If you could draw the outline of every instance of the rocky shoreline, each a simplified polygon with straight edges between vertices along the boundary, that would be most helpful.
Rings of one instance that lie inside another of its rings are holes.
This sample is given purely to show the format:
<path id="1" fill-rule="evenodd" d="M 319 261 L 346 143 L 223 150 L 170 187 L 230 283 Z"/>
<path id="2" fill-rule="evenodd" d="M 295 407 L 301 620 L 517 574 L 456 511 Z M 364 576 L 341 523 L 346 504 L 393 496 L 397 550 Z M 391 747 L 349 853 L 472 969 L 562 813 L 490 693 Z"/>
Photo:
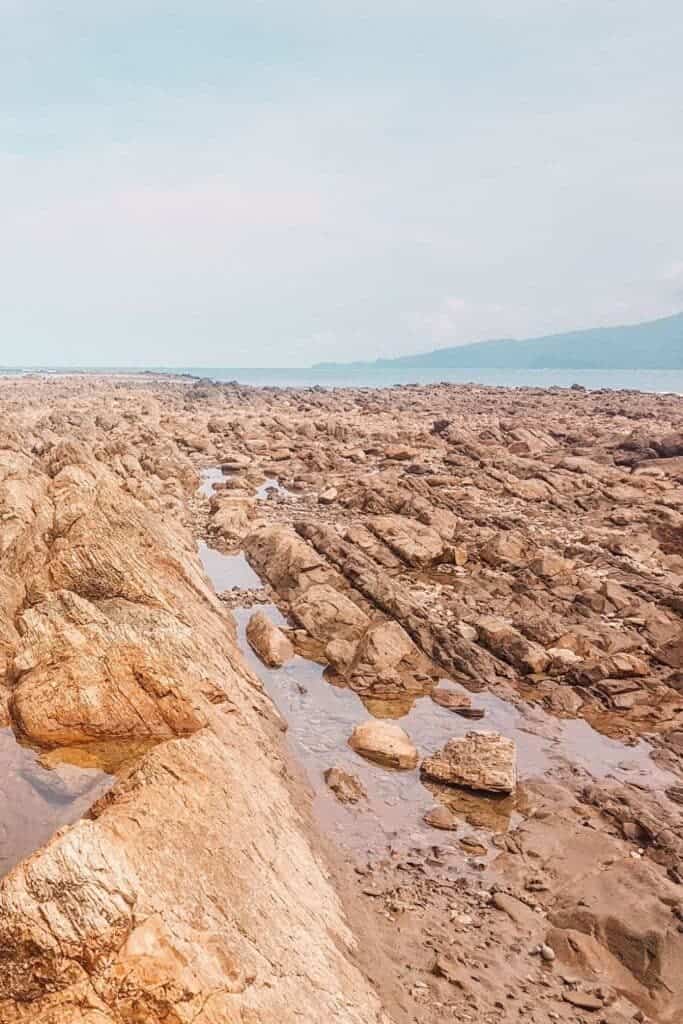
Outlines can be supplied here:
<path id="1" fill-rule="evenodd" d="M 419 1021 L 677 1021 L 683 1009 L 683 632 L 683 398 L 671 395 L 440 385 L 371 389 L 283 389 L 158 379 L 66 378 L 2 380 L 0 642 L 5 724 L 39 762 L 26 783 L 74 810 L 46 819 L 27 858 L 26 820 L 9 813 L 2 827 L 2 863 L 20 860 L 0 883 L 0 1023 L 93 1024 L 120 1022 Z M 89 806 L 82 771 L 104 779 Z M 7 806 L 20 799 L 12 768 L 4 788 Z"/>

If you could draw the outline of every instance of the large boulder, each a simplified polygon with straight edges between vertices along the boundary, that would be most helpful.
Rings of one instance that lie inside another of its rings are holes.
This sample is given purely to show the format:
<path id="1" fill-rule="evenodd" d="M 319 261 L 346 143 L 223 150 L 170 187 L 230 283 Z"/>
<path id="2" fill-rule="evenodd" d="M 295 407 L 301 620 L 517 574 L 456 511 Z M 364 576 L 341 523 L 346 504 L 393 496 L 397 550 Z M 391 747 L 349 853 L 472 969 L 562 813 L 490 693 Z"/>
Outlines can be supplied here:
<path id="1" fill-rule="evenodd" d="M 450 739 L 443 749 L 422 761 L 421 770 L 426 776 L 435 780 L 475 790 L 496 793 L 512 793 L 516 786 L 516 746 L 513 740 L 493 732 L 469 732 L 465 736 Z"/>
<path id="2" fill-rule="evenodd" d="M 356 647 L 352 660 L 345 673 L 351 687 L 357 692 L 390 697 L 394 695 L 400 696 L 406 693 L 423 693 L 431 684 L 430 674 L 434 672 L 429 661 L 417 648 L 404 629 L 395 620 L 383 620 L 371 624 L 362 635 Z"/>

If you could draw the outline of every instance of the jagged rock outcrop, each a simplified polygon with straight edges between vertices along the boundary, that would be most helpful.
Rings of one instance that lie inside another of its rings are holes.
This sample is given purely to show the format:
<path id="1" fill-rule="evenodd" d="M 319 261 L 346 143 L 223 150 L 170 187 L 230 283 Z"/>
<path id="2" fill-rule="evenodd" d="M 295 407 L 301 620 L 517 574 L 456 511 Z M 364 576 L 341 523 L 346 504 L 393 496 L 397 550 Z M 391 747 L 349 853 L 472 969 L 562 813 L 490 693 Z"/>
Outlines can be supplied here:
<path id="1" fill-rule="evenodd" d="M 382 1017 L 378 1001 L 347 955 L 352 939 L 337 898 L 303 831 L 302 820 L 282 773 L 277 715 L 235 648 L 233 626 L 201 574 L 191 539 L 180 525 L 162 519 L 129 492 L 110 470 L 82 448 L 48 445 L 40 459 L 2 449 L 0 501 L 9 514 L 2 532 L 3 613 L 2 641 L 12 725 L 23 736 L 43 745 L 150 740 L 152 748 L 126 762 L 113 786 L 84 819 L 67 828 L 13 869 L 0 884 L 0 1022 L 119 1024 L 136 1021 L 188 1024 L 307 1019 L 376 1023 Z"/>

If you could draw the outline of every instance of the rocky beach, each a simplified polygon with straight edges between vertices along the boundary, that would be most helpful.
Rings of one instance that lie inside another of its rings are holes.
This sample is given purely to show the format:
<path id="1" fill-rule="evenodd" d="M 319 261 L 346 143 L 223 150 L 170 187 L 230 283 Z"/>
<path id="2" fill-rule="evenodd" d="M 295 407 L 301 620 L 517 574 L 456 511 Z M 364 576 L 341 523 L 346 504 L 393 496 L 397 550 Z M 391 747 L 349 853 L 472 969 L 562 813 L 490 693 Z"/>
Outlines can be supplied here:
<path id="1" fill-rule="evenodd" d="M 372 389 L 270 388 L 148 375 L 26 377 L 0 380 L 0 751 L 3 801 L 0 836 L 0 1024 L 324 1024 L 436 1024 L 443 1021 L 680 1022 L 683 1016 L 683 397 L 671 394 L 439 384 Z"/>

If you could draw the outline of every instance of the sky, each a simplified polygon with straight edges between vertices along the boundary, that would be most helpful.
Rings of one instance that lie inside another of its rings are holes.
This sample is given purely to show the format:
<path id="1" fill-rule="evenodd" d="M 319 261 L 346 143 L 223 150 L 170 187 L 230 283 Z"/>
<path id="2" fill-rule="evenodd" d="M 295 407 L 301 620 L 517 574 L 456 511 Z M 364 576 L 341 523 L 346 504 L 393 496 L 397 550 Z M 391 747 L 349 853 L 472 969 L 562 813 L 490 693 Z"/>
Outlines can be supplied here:
<path id="1" fill-rule="evenodd" d="M 683 310 L 683 5 L 677 0 L 258 0 L 238 4 L 228 0 L 119 0 L 113 5 L 81 0 L 0 0 L 0 365 L 306 366 L 314 362 L 400 355 L 495 337 L 526 337 L 582 327 L 639 321 Z"/>

